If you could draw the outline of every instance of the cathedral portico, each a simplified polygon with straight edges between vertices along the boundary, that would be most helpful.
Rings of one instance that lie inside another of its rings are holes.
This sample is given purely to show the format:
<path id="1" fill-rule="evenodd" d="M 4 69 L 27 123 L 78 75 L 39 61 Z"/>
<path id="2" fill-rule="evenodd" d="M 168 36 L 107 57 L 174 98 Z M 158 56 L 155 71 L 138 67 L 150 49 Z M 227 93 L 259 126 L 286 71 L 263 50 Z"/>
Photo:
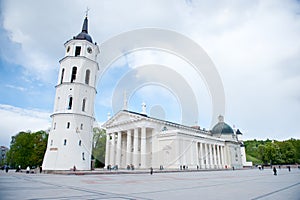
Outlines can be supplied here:
<path id="1" fill-rule="evenodd" d="M 117 166 L 120 168 L 126 168 L 130 166 L 143 169 L 152 167 L 155 168 L 166 168 L 175 169 L 187 167 L 190 169 L 222 169 L 228 167 L 241 167 L 239 161 L 234 158 L 239 155 L 240 142 L 235 140 L 229 140 L 219 135 L 216 137 L 211 132 L 181 125 L 149 117 L 145 114 L 137 113 L 125 110 L 122 110 L 109 120 L 103 125 L 106 129 L 108 135 L 114 134 L 114 137 L 109 137 L 106 145 L 110 145 L 109 152 L 105 154 L 111 158 L 105 159 L 105 165 Z"/>
<path id="2" fill-rule="evenodd" d="M 106 166 L 108 165 L 113 166 L 117 166 L 121 168 L 127 168 L 128 165 L 132 165 L 136 167 L 142 168 L 146 168 L 149 164 L 147 160 L 150 156 L 150 151 L 152 148 L 151 144 L 152 130 L 154 129 L 143 126 L 139 127 L 133 127 L 126 124 L 121 125 L 123 126 L 118 127 L 118 132 L 114 128 L 107 133 L 106 137 L 108 142 L 106 144 L 107 149 L 106 154 L 109 158 L 105 159 Z"/>

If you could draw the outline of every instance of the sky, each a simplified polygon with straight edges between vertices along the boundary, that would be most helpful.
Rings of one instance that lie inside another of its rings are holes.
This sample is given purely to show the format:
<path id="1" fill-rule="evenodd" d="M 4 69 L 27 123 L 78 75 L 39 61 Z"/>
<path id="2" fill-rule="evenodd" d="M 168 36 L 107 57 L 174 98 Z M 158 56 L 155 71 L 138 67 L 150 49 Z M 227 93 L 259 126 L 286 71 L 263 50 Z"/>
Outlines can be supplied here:
<path id="1" fill-rule="evenodd" d="M 105 48 L 100 45 L 129 31 L 152 28 L 171 31 L 189 39 L 202 48 L 215 67 L 222 84 L 222 90 L 225 96 L 224 109 L 225 122 L 241 130 L 245 139 L 266 139 L 285 140 L 291 138 L 300 139 L 299 123 L 300 99 L 300 2 L 296 0 L 276 0 L 230 1 L 158 0 L 146 1 L 130 0 L 126 1 L 106 0 L 57 0 L 49 1 L 27 0 L 1 0 L 0 6 L 0 145 L 9 146 L 11 137 L 21 131 L 30 131 L 46 130 L 50 128 L 51 120 L 50 116 L 53 111 L 55 90 L 59 68 L 59 60 L 63 58 L 65 53 L 64 43 L 79 33 L 88 7 L 89 33 L 100 48 L 99 62 L 106 55 Z M 116 114 L 121 107 L 124 90 L 122 83 L 134 88 L 128 95 L 128 109 L 137 112 L 141 112 L 141 103 L 146 102 L 147 112 L 150 116 L 184 124 L 184 118 L 196 115 L 194 122 L 186 125 L 198 125 L 202 128 L 210 129 L 214 126 L 213 113 L 213 97 L 205 76 L 195 72 L 191 64 L 176 54 L 155 49 L 140 49 L 123 55 L 112 63 L 99 76 L 95 106 L 95 120 L 100 124 L 106 121 L 108 113 Z M 181 42 L 174 40 L 171 47 Z M 189 99 L 197 105 L 186 103 Z M 141 82 L 134 80 L 138 75 Z M 192 49 L 187 53 L 193 53 Z M 188 85 L 184 89 L 182 85 Z"/>

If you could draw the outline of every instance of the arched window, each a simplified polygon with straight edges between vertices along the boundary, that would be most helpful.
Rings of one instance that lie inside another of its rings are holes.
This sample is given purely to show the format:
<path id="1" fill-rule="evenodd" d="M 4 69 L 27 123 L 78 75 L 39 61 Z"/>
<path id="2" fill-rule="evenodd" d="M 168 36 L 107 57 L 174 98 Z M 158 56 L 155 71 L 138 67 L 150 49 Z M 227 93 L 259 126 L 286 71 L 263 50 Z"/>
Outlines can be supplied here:
<path id="1" fill-rule="evenodd" d="M 90 70 L 88 69 L 86 70 L 85 79 L 85 84 L 89 84 L 90 74 Z"/>
<path id="2" fill-rule="evenodd" d="M 79 140 L 79 146 L 81 146 L 81 140 Z"/>
<path id="3" fill-rule="evenodd" d="M 75 56 L 80 56 L 81 48 L 80 46 L 76 46 L 75 51 Z"/>
<path id="4" fill-rule="evenodd" d="M 86 101 L 86 99 L 83 99 L 82 104 L 82 111 L 85 111 Z"/>
<path id="5" fill-rule="evenodd" d="M 80 129 L 83 130 L 83 124 L 81 124 Z"/>
<path id="6" fill-rule="evenodd" d="M 61 74 L 61 80 L 60 82 L 62 85 L 64 76 L 65 69 L 63 67 Z"/>
<path id="7" fill-rule="evenodd" d="M 65 138 L 64 140 L 64 145 L 68 144 L 67 143 L 67 140 Z"/>
<path id="8" fill-rule="evenodd" d="M 54 131 L 56 128 L 56 121 L 53 126 Z"/>
<path id="9" fill-rule="evenodd" d="M 82 156 L 82 160 L 85 160 L 85 156 L 83 151 Z"/>
<path id="10" fill-rule="evenodd" d="M 70 127 L 70 122 L 67 122 L 67 129 L 71 128 Z"/>
<path id="11" fill-rule="evenodd" d="M 54 145 L 53 144 L 53 140 L 50 141 L 50 146 Z"/>
<path id="12" fill-rule="evenodd" d="M 69 97 L 68 110 L 71 110 L 72 108 L 72 104 L 73 98 L 71 97 Z"/>
<path id="13" fill-rule="evenodd" d="M 77 69 L 78 68 L 74 66 L 72 69 L 71 79 L 71 83 L 73 83 L 76 79 Z"/>

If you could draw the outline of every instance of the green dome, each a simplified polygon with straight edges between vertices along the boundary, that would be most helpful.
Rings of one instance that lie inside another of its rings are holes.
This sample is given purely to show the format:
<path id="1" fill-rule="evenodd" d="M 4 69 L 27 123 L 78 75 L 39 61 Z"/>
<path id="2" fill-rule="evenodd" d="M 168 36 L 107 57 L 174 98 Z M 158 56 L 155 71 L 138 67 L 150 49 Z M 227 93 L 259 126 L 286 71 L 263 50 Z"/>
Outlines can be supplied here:
<path id="1" fill-rule="evenodd" d="M 218 122 L 213 128 L 211 131 L 213 134 L 233 134 L 234 132 L 232 128 L 227 124 L 224 122 Z"/>
<path id="2" fill-rule="evenodd" d="M 220 115 L 219 118 L 218 116 L 219 122 L 213 127 L 212 131 L 211 129 L 212 134 L 234 134 L 234 132 L 232 128 L 227 124 L 224 121 L 224 117 Z"/>

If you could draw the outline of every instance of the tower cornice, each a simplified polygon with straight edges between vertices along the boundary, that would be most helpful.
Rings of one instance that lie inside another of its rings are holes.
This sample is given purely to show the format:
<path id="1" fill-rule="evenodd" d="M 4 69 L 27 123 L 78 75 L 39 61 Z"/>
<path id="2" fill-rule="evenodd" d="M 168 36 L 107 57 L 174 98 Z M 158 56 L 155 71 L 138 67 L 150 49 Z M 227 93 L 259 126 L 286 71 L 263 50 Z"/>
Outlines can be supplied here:
<path id="1" fill-rule="evenodd" d="M 49 116 L 52 118 L 57 115 L 62 115 L 60 116 L 65 115 L 74 115 L 87 117 L 93 119 L 91 120 L 95 120 L 95 117 L 85 114 L 69 111 L 70 112 L 55 112 Z"/>
<path id="2" fill-rule="evenodd" d="M 96 91 L 94 92 L 97 93 L 97 89 L 94 87 L 90 85 L 85 84 L 77 82 L 69 83 L 71 82 L 63 82 L 63 83 L 56 85 L 55 88 L 60 88 L 58 87 L 66 86 L 79 85 L 87 87 L 92 89 Z"/>
<path id="3" fill-rule="evenodd" d="M 68 59 L 79 59 L 77 60 L 83 59 L 87 60 L 95 64 L 96 64 L 97 68 L 98 71 L 100 69 L 99 66 L 98 62 L 86 57 L 87 56 L 66 56 L 60 60 L 59 61 L 60 64 L 64 61 Z"/>

